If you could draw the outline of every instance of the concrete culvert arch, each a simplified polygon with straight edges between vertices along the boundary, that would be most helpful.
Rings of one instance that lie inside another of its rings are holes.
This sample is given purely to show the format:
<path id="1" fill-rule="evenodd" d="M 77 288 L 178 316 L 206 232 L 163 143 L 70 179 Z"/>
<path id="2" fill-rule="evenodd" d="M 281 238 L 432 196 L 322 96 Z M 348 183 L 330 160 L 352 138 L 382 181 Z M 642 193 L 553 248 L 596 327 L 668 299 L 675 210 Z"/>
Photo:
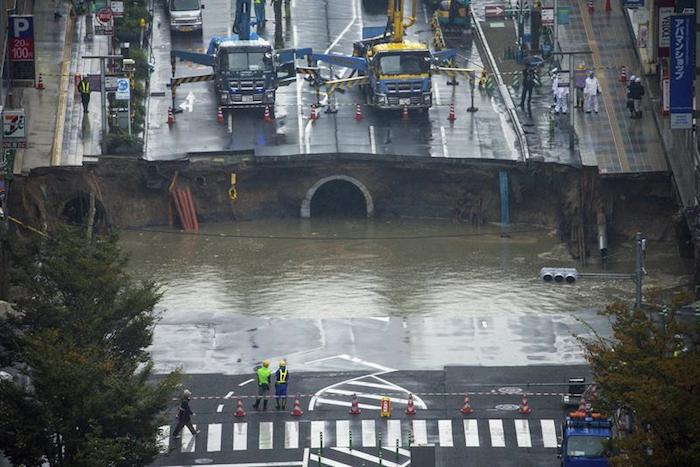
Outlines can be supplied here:
<path id="1" fill-rule="evenodd" d="M 321 179 L 309 188 L 302 202 L 300 212 L 301 218 L 322 217 L 372 217 L 374 213 L 374 204 L 370 193 L 366 186 L 356 179 L 345 175 L 334 175 Z"/>
<path id="2" fill-rule="evenodd" d="M 78 192 L 65 203 L 61 211 L 61 217 L 66 223 L 76 225 L 86 225 L 90 211 L 90 194 L 85 192 Z M 95 199 L 95 209 L 94 226 L 102 226 L 106 224 L 106 211 L 99 199 Z"/>

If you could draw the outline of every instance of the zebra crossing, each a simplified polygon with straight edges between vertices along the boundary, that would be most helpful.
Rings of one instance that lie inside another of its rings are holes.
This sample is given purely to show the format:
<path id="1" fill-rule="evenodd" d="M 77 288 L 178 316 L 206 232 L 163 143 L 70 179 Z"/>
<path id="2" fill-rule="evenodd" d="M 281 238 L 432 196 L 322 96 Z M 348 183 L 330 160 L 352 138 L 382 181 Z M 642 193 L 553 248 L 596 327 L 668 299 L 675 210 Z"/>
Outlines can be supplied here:
<path id="1" fill-rule="evenodd" d="M 177 451 L 184 453 L 285 449 L 291 450 L 309 448 L 313 451 L 322 448 L 340 450 L 356 448 L 404 448 L 412 446 L 436 446 L 446 448 L 460 447 L 473 448 L 538 448 L 553 449 L 557 447 L 558 425 L 553 419 L 399 419 L 377 420 L 371 419 L 292 421 L 274 421 L 217 423 L 195 425 L 201 432 L 198 436 L 194 436 L 185 428 L 180 439 L 170 437 L 172 426 L 161 426 L 159 444 L 161 453 Z"/>

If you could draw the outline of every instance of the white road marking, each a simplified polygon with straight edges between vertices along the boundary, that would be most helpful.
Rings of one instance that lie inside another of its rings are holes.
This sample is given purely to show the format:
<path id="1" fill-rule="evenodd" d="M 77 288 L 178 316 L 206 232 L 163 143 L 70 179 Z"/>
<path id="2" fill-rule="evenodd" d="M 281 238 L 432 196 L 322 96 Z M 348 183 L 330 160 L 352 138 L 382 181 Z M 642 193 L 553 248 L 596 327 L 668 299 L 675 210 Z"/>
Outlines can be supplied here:
<path id="1" fill-rule="evenodd" d="M 304 451 L 302 467 L 308 467 L 309 456 L 310 452 L 309 448 L 305 448 Z"/>
<path id="2" fill-rule="evenodd" d="M 350 456 L 370 462 L 373 464 L 378 464 L 380 461 L 379 457 L 366 453 L 362 451 L 352 450 L 345 448 L 333 447 L 332 450 L 343 453 Z M 387 467 L 401 467 L 401 464 L 397 464 L 386 459 L 382 457 L 381 461 L 381 465 Z M 324 465 L 327 459 L 323 459 Z"/>
<path id="3" fill-rule="evenodd" d="M 320 434 L 323 433 L 324 443 L 325 446 L 329 446 L 328 440 L 326 440 L 325 427 L 325 421 L 312 421 L 310 431 L 310 448 L 319 448 L 321 443 L 320 442 L 321 439 Z"/>
<path id="4" fill-rule="evenodd" d="M 433 83 L 433 87 L 435 98 L 435 102 L 437 106 L 441 106 L 441 100 L 440 95 L 439 86 L 436 80 Z"/>
<path id="5" fill-rule="evenodd" d="M 159 453 L 165 453 L 169 450 L 170 430 L 170 425 L 165 425 L 160 427 L 158 438 Z"/>
<path id="6" fill-rule="evenodd" d="M 409 394 L 409 391 L 397 385 L 379 377 L 378 375 L 383 373 L 378 373 L 373 375 L 372 374 L 372 378 L 382 383 L 393 387 L 396 391 L 400 391 Z M 427 406 L 423 400 L 419 396 L 414 395 L 413 399 L 415 404 L 417 408 L 423 409 L 427 409 Z M 394 369 L 390 371 L 395 371 Z"/>
<path id="7" fill-rule="evenodd" d="M 554 420 L 548 419 L 544 419 L 540 421 L 541 426 L 544 448 L 556 448 L 558 443 L 557 442 L 557 438 L 555 425 Z"/>
<path id="8" fill-rule="evenodd" d="M 369 319 L 380 321 L 387 323 L 389 323 L 391 319 L 390 317 L 369 317 Z"/>
<path id="9" fill-rule="evenodd" d="M 207 452 L 216 452 L 221 450 L 221 444 L 222 424 L 208 424 L 207 445 Z"/>
<path id="10" fill-rule="evenodd" d="M 369 125 L 369 132 L 370 150 L 371 154 L 376 154 L 376 144 L 375 133 L 375 129 L 373 125 Z"/>
<path id="11" fill-rule="evenodd" d="M 273 422 L 259 422 L 259 450 L 272 449 L 273 447 Z"/>
<path id="12" fill-rule="evenodd" d="M 338 43 L 342 38 L 354 24 L 358 18 L 357 10 L 357 0 L 352 0 L 352 19 L 324 52 L 324 54 L 328 54 Z"/>
<path id="13" fill-rule="evenodd" d="M 439 442 L 441 447 L 453 447 L 452 422 L 451 420 L 438 420 L 439 438 Z"/>
<path id="14" fill-rule="evenodd" d="M 387 420 L 387 427 L 386 446 L 395 447 L 398 440 L 398 445 L 401 446 L 401 424 L 400 420 Z"/>
<path id="15" fill-rule="evenodd" d="M 491 439 L 491 443 L 492 447 L 505 447 L 505 442 L 503 424 L 501 419 L 489 419 L 489 426 Z"/>
<path id="16" fill-rule="evenodd" d="M 465 437 L 465 443 L 466 447 L 479 447 L 478 423 L 476 419 L 467 419 L 463 421 Z"/>
<path id="17" fill-rule="evenodd" d="M 224 404 L 219 404 L 217 407 L 217 413 L 219 413 L 223 412 Z"/>
<path id="18" fill-rule="evenodd" d="M 532 445 L 529 424 L 529 420 L 519 419 L 514 419 L 515 428 L 518 447 L 524 447 L 528 448 L 533 446 Z"/>
<path id="19" fill-rule="evenodd" d="M 316 402 L 320 404 L 324 404 L 340 406 L 348 407 L 352 406 L 350 401 L 338 401 L 338 400 L 322 398 L 316 398 Z M 380 410 L 379 405 L 372 405 L 360 403 L 358 405 L 361 409 L 374 410 Z"/>
<path id="20" fill-rule="evenodd" d="M 255 379 L 251 378 L 238 384 L 239 388 L 240 387 L 244 386 L 252 382 L 254 382 L 254 380 Z"/>
<path id="21" fill-rule="evenodd" d="M 299 423 L 295 421 L 286 421 L 285 424 L 285 449 L 297 449 L 299 446 Z"/>
<path id="22" fill-rule="evenodd" d="M 406 449 L 400 448 L 398 449 L 399 455 L 410 457 L 410 451 Z M 387 446 L 384 446 L 383 449 L 391 452 L 394 453 L 396 452 L 396 448 L 395 446 L 391 447 Z"/>
<path id="23" fill-rule="evenodd" d="M 376 447 L 375 421 L 374 420 L 362 420 L 362 447 Z"/>
<path id="24" fill-rule="evenodd" d="M 363 398 L 375 400 L 380 400 L 386 397 L 380 394 L 373 394 L 361 392 L 357 392 L 348 390 L 338 389 L 333 388 L 326 391 L 324 391 L 328 394 L 334 394 L 350 396 L 356 394 L 359 398 Z M 408 403 L 408 399 L 390 397 L 389 399 L 394 403 L 398 403 L 406 405 Z"/>
<path id="25" fill-rule="evenodd" d="M 358 386 L 375 388 L 389 390 L 395 390 L 395 387 L 388 385 L 376 383 L 372 383 L 363 381 L 351 381 L 345 384 L 354 385 Z"/>
<path id="26" fill-rule="evenodd" d="M 422 4 L 422 9 L 424 16 L 425 22 L 426 24 L 430 24 L 430 21 L 428 16 L 427 9 L 425 3 Z"/>
<path id="27" fill-rule="evenodd" d="M 282 461 L 280 462 L 273 462 L 251 463 L 222 464 L 208 464 L 209 467 L 305 467 L 304 461 Z M 167 467 L 193 467 L 189 464 L 185 466 L 164 466 Z"/>
<path id="28" fill-rule="evenodd" d="M 193 112 L 195 97 L 192 91 L 190 91 L 185 99 L 186 100 L 179 105 L 179 106 L 183 111 L 186 110 L 190 113 Z"/>
<path id="29" fill-rule="evenodd" d="M 413 436 L 413 445 L 418 446 L 427 446 L 427 428 L 425 420 L 412 420 Z"/>
<path id="30" fill-rule="evenodd" d="M 350 436 L 349 432 L 350 428 L 350 422 L 347 420 L 336 420 L 336 447 L 350 447 Z"/>
<path id="31" fill-rule="evenodd" d="M 230 399 L 234 394 L 234 392 L 232 391 L 228 392 L 224 397 L 224 399 Z"/>
<path id="32" fill-rule="evenodd" d="M 325 465 L 331 467 L 353 467 L 353 466 L 343 463 L 329 459 L 325 458 L 320 459 L 317 454 L 310 454 L 310 460 L 320 464 L 317 465 Z"/>
<path id="33" fill-rule="evenodd" d="M 181 432 L 181 452 L 187 452 L 189 453 L 194 452 L 196 439 L 191 433 L 186 426 Z M 197 429 L 197 425 L 193 425 L 194 428 Z"/>
<path id="34" fill-rule="evenodd" d="M 447 158 L 448 156 L 449 158 L 449 153 L 447 145 L 447 139 L 446 135 L 445 128 L 444 126 L 440 126 L 440 131 L 442 143 L 443 157 Z"/>
<path id="35" fill-rule="evenodd" d="M 240 423 L 234 423 L 233 438 L 233 450 L 236 451 L 247 450 L 247 422 L 242 422 Z"/>

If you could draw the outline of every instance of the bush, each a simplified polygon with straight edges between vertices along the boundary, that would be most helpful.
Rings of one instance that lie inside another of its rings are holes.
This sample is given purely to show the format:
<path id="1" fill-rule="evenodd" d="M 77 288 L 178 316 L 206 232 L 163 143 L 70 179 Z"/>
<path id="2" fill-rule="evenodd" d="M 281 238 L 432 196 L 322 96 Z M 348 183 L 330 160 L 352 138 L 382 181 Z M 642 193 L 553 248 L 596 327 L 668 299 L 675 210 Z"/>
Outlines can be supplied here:
<path id="1" fill-rule="evenodd" d="M 107 136 L 105 142 L 107 154 L 139 154 L 143 152 L 143 140 L 134 134 L 130 135 L 124 130 L 118 128 L 114 128 L 111 133 Z"/>

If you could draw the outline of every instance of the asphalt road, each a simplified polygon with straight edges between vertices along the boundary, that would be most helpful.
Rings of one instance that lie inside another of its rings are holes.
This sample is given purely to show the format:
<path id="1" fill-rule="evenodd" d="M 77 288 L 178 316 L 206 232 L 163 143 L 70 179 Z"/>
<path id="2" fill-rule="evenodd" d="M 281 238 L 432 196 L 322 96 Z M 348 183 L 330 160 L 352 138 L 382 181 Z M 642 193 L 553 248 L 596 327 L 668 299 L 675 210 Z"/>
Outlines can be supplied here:
<path id="1" fill-rule="evenodd" d="M 161 455 L 154 466 L 215 465 L 240 466 L 379 466 L 380 451 L 384 466 L 408 466 L 411 459 L 411 447 L 416 460 L 420 454 L 415 449 L 436 451 L 431 456 L 436 462 L 421 461 L 420 467 L 441 466 L 552 466 L 558 464 L 556 447 L 565 413 L 560 394 L 566 389 L 563 383 L 570 377 L 589 376 L 586 368 L 579 366 L 539 366 L 535 367 L 445 367 L 444 371 L 420 372 L 395 372 L 372 367 L 362 372 L 296 373 L 290 368 L 290 394 L 301 394 L 300 403 L 303 415 L 297 418 L 290 414 L 294 397 L 285 412 L 275 410 L 273 401 L 267 411 L 257 411 L 251 408 L 256 387 L 251 376 L 193 375 L 185 384 L 195 394 L 191 406 L 196 414 L 193 421 L 201 432 L 197 437 L 190 436 L 186 429 L 181 440 L 164 436 Z M 384 396 L 392 398 L 392 412 L 390 418 L 380 418 L 379 399 Z M 361 415 L 348 415 L 352 393 L 358 394 Z M 409 392 L 414 395 L 417 414 L 410 416 L 405 414 Z M 469 392 L 472 415 L 463 415 L 459 410 L 463 405 L 465 392 Z M 525 416 L 517 412 L 525 393 L 532 413 Z M 233 417 L 239 396 L 247 414 L 242 418 Z M 175 423 L 163 428 L 164 435 L 169 435 Z M 174 417 L 175 404 L 169 416 Z"/>
<path id="2" fill-rule="evenodd" d="M 267 124 L 263 122 L 262 110 L 240 111 L 230 115 L 224 124 L 216 124 L 216 106 L 212 83 L 186 84 L 178 89 L 175 107 L 182 109 L 172 130 L 166 125 L 168 108 L 171 104 L 170 91 L 166 86 L 171 75 L 169 54 L 171 49 L 204 51 L 212 35 L 228 34 L 232 23 L 232 0 L 205 0 L 203 34 L 170 34 L 164 12 L 158 10 L 157 21 L 161 23 L 154 33 L 155 69 L 152 80 L 146 157 L 151 160 L 169 160 L 183 157 L 189 152 L 231 150 L 254 151 L 256 155 L 282 155 L 312 153 L 356 152 L 441 157 L 519 159 L 514 134 L 497 93 L 492 94 L 476 89 L 474 99 L 478 112 L 472 114 L 465 112 L 470 103 L 469 85 L 465 81 L 456 87 L 448 86 L 444 77 L 434 77 L 434 105 L 427 116 L 411 115 L 409 121 L 403 121 L 398 113 L 374 111 L 363 106 L 363 120 L 354 120 L 355 105 L 364 101 L 357 88 L 337 95 L 339 112 L 335 114 L 322 113 L 318 121 L 310 122 L 310 105 L 316 101 L 316 92 L 301 77 L 293 84 L 278 91 L 275 120 Z M 366 10 L 361 0 L 342 2 L 314 0 L 292 0 L 292 20 L 284 25 L 285 47 L 310 47 L 319 52 L 350 54 L 353 41 L 360 39 L 363 26 L 385 24 L 384 8 Z M 470 37 L 464 37 L 457 45 L 461 66 L 481 67 L 482 60 Z M 419 2 L 418 22 L 409 30 L 411 38 L 430 43 L 432 35 L 423 3 Z M 176 68 L 177 77 L 210 73 L 207 67 L 178 62 Z M 272 8 L 268 7 L 268 26 L 260 34 L 272 42 L 274 19 Z M 451 101 L 455 104 L 457 121 L 451 124 L 447 119 Z M 335 68 L 334 73 L 343 75 L 349 71 Z"/>

